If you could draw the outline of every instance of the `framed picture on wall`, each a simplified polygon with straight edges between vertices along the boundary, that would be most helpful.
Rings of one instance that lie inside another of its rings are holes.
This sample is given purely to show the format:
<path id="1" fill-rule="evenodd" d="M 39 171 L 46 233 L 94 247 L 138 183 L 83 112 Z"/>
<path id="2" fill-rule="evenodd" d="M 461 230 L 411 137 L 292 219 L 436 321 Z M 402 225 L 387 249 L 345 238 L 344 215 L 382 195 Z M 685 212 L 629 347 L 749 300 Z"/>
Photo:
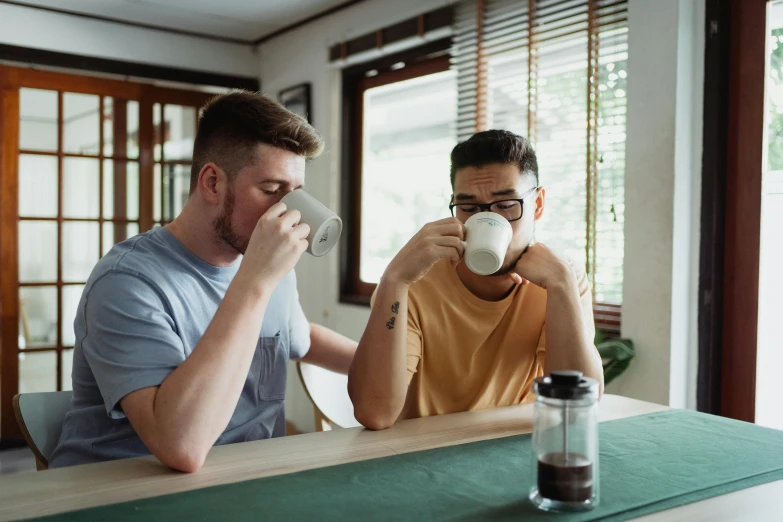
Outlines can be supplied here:
<path id="1" fill-rule="evenodd" d="M 279 92 L 279 100 L 282 105 L 292 112 L 303 117 L 312 125 L 310 94 L 311 88 L 309 83 L 304 83 L 284 89 Z"/>

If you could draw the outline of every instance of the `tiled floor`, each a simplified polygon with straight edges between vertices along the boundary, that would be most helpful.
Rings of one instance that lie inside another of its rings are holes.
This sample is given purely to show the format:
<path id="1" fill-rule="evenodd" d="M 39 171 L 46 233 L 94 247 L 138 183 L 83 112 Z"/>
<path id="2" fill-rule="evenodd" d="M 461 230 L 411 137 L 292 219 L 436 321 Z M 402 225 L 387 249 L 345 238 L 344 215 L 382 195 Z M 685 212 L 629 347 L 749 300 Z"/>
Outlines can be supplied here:
<path id="1" fill-rule="evenodd" d="M 32 472 L 36 470 L 34 457 L 31 451 L 27 448 L 0 451 L 0 475 L 24 472 Z"/>

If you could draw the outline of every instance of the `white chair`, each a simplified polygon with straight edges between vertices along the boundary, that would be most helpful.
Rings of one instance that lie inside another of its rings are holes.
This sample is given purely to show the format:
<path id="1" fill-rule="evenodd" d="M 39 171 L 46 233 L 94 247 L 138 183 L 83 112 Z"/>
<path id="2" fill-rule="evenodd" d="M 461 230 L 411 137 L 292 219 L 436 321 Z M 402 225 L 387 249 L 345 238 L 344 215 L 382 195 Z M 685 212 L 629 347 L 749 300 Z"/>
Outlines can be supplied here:
<path id="1" fill-rule="evenodd" d="M 334 428 L 360 427 L 353 414 L 353 407 L 347 391 L 347 376 L 335 373 L 317 366 L 299 361 L 297 365 L 297 370 L 304 389 L 314 406 L 316 431 L 328 431 Z"/>
<path id="2" fill-rule="evenodd" d="M 67 390 L 62 392 L 47 392 L 18 394 L 13 399 L 13 407 L 17 422 L 28 445 L 35 455 L 36 461 L 36 466 L 39 471 L 48 469 L 49 460 L 59 440 L 64 419 L 71 407 L 72 392 Z"/>

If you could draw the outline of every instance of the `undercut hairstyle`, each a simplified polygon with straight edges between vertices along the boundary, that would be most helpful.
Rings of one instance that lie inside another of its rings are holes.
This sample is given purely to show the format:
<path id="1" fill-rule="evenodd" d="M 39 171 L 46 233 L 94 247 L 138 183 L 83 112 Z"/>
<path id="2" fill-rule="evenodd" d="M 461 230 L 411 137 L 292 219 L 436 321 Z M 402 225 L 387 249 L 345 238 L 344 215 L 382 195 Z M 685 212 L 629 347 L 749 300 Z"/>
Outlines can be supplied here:
<path id="1" fill-rule="evenodd" d="M 257 145 L 262 143 L 292 152 L 309 160 L 321 154 L 324 147 L 323 139 L 305 119 L 291 112 L 277 102 L 259 92 L 236 91 L 212 98 L 201 111 L 194 146 L 190 185 L 190 193 L 197 187 L 199 173 L 205 164 L 212 162 L 225 171 L 231 183 L 243 168 L 254 163 Z"/>
<path id="2" fill-rule="evenodd" d="M 513 164 L 518 166 L 521 175 L 533 175 L 538 186 L 539 176 L 536 154 L 532 146 L 526 138 L 505 130 L 488 130 L 474 134 L 471 138 L 456 145 L 451 154 L 451 163 L 450 176 L 452 188 L 454 187 L 455 175 L 458 170 L 468 167 L 481 167 L 491 164 Z"/>

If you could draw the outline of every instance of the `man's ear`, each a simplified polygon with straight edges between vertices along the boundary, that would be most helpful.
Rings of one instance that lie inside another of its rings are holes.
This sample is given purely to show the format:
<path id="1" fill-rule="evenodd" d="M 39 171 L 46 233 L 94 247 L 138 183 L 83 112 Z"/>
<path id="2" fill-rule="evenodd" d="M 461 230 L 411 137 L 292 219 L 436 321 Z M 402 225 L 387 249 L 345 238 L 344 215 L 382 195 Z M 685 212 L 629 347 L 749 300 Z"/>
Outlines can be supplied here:
<path id="1" fill-rule="evenodd" d="M 204 165 L 199 173 L 197 181 L 196 189 L 201 195 L 204 200 L 209 204 L 219 204 L 219 184 L 227 182 L 225 174 L 216 164 L 209 162 Z"/>
<path id="2" fill-rule="evenodd" d="M 545 202 L 545 197 L 546 191 L 543 187 L 539 187 L 536 194 L 535 203 L 535 208 L 534 219 L 539 220 L 542 216 L 544 212 Z"/>

